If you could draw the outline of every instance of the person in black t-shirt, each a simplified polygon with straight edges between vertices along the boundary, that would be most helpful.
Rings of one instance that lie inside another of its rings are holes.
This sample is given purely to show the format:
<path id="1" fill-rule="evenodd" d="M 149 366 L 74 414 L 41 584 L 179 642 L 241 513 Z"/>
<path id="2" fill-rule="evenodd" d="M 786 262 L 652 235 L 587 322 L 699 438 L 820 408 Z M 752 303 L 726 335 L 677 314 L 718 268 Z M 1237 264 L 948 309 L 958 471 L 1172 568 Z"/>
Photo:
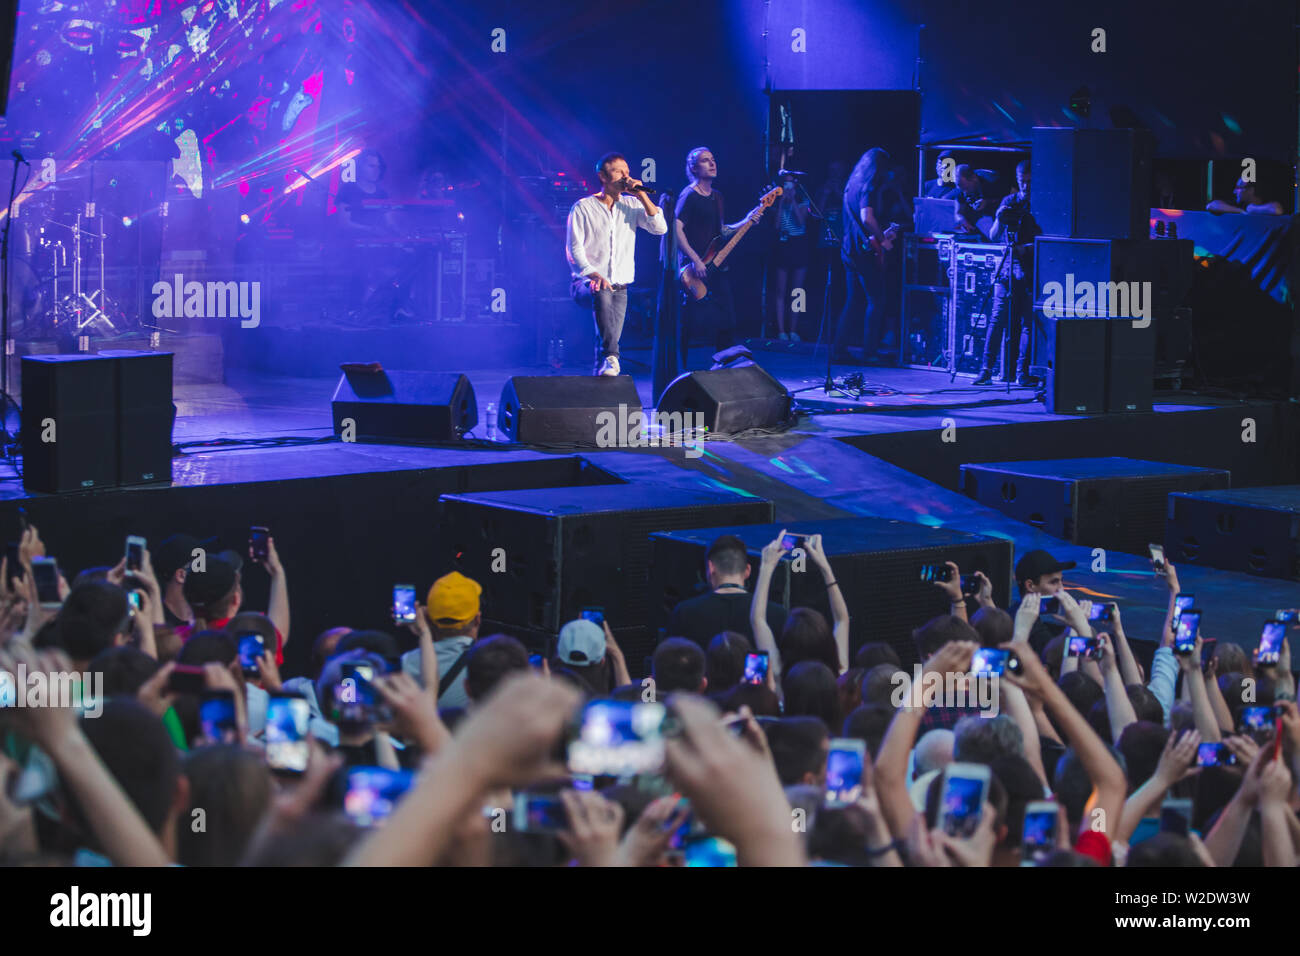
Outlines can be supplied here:
<path id="1" fill-rule="evenodd" d="M 675 213 L 678 247 L 678 270 L 689 268 L 700 281 L 707 281 L 708 295 L 698 300 L 688 291 L 683 292 L 680 337 L 680 356 L 683 369 L 687 368 L 690 339 L 693 330 L 702 326 L 713 326 L 715 351 L 725 349 L 736 343 L 736 324 L 733 301 L 725 265 L 706 279 L 708 271 L 703 259 L 713 238 L 729 236 L 744 225 L 745 219 L 729 225 L 724 222 L 723 196 L 712 186 L 717 174 L 717 163 L 710 149 L 698 146 L 688 154 L 685 164 L 690 186 L 679 195 Z M 749 216 L 757 223 L 763 212 L 761 207 Z"/>
<path id="2" fill-rule="evenodd" d="M 936 178 L 925 183 L 922 192 L 922 198 L 951 198 L 956 190 L 955 165 L 948 165 L 956 161 L 954 151 L 950 150 L 943 150 L 936 159 L 935 172 Z"/>
<path id="3" fill-rule="evenodd" d="M 711 590 L 699 596 L 682 601 L 672 610 L 666 637 L 684 637 L 694 642 L 706 651 L 713 636 L 725 631 L 740 633 L 753 640 L 752 629 L 749 622 L 751 595 L 746 586 L 751 571 L 746 546 L 737 536 L 723 535 L 712 543 L 707 553 L 707 573 Z M 774 634 L 782 633 L 787 612 L 778 604 L 769 601 L 767 608 L 767 620 Z"/>
<path id="4" fill-rule="evenodd" d="M 419 267 L 419 259 L 414 248 L 399 241 L 402 237 L 391 208 L 382 203 L 391 196 L 381 183 L 387 167 L 377 150 L 366 149 L 356 157 L 356 181 L 341 184 L 335 198 L 338 266 L 352 277 L 347 301 L 351 311 L 373 320 L 408 320 L 415 315 L 410 299 L 410 290 Z"/>
<path id="5" fill-rule="evenodd" d="M 989 384 L 1001 348 L 1004 329 L 1017 345 L 1014 362 L 1009 361 L 1003 371 L 1003 381 L 1010 381 L 1013 375 L 1018 386 L 1029 386 L 1033 384 L 1028 372 L 1032 295 L 1034 238 L 1041 232 L 1030 211 L 1030 194 L 1031 176 L 1028 161 L 1022 161 L 1016 168 L 1017 190 L 1004 198 L 996 212 L 990 232 L 990 239 L 1005 241 L 1006 250 L 994 282 L 991 316 L 988 327 L 981 370 L 973 385 Z"/>
<path id="6" fill-rule="evenodd" d="M 841 247 L 841 256 L 845 267 L 848 295 L 833 338 L 836 361 L 851 361 L 846 348 L 849 337 L 865 327 L 865 356 L 868 361 L 875 359 L 882 346 L 886 330 L 883 306 L 885 297 L 885 272 L 881 259 L 882 251 L 891 247 L 892 239 L 886 233 L 886 208 L 895 206 L 888 166 L 889 155 L 884 149 L 874 148 L 864 153 L 851 173 L 843 195 L 844 238 Z"/>

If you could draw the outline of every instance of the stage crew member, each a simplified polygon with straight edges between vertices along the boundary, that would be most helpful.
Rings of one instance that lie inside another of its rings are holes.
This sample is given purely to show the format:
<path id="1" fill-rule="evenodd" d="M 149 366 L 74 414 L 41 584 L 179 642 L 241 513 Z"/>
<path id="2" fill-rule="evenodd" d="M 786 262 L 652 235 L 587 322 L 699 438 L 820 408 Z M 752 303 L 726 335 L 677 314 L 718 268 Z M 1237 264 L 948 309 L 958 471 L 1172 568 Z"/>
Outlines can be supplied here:
<path id="1" fill-rule="evenodd" d="M 1215 213 L 1238 213 L 1272 215 L 1284 215 L 1284 210 L 1280 202 L 1269 200 L 1263 196 L 1257 183 L 1244 181 L 1239 179 L 1233 189 L 1235 204 L 1216 199 L 1209 202 L 1206 207 L 1207 211 Z"/>
<path id="2" fill-rule="evenodd" d="M 713 187 L 717 172 L 716 159 L 708 147 L 696 147 L 686 156 L 686 171 L 690 186 L 679 195 L 675 213 L 678 248 L 678 269 L 690 268 L 697 279 L 704 282 L 708 273 L 703 259 L 712 240 L 719 236 L 728 237 L 744 225 L 745 220 L 725 225 L 723 217 L 724 203 L 722 193 Z M 735 344 L 736 324 L 732 295 L 725 266 L 707 279 L 708 293 L 701 300 L 683 291 L 680 337 L 680 355 L 682 367 L 687 369 L 689 345 L 692 330 L 712 326 L 714 350 L 723 350 Z M 761 206 L 751 217 L 756 223 L 763 213 Z"/>
<path id="3" fill-rule="evenodd" d="M 1022 387 L 1034 384 L 1028 374 L 1034 239 L 1041 231 L 1030 212 L 1030 166 L 1026 160 L 1016 166 L 1017 189 L 1003 199 L 996 212 L 990 232 L 991 240 L 1004 241 L 1006 249 L 994 282 L 992 311 L 988 328 L 981 371 L 973 384 L 980 385 L 989 384 L 1002 342 L 1003 331 L 1007 329 L 1010 341 L 1019 343 L 1015 353 L 1016 383 Z M 1003 371 L 1004 382 L 1010 380 L 1012 367 L 1009 360 Z"/>
<path id="4" fill-rule="evenodd" d="M 567 220 L 567 256 L 572 272 L 572 293 L 576 301 L 593 309 L 597 335 L 596 375 L 615 376 L 620 375 L 619 342 L 627 308 L 627 289 L 634 279 L 635 231 L 639 227 L 654 235 L 664 235 L 667 229 L 665 218 L 639 180 L 631 178 L 626 158 L 619 153 L 607 153 L 598 162 L 597 171 L 602 187 L 601 191 L 574 204 Z"/>
<path id="5" fill-rule="evenodd" d="M 958 204 L 955 228 L 956 233 L 977 234 L 989 239 L 989 231 L 992 225 L 993 201 L 985 196 L 985 177 L 966 163 L 956 167 L 956 189 L 946 197 L 957 200 Z"/>

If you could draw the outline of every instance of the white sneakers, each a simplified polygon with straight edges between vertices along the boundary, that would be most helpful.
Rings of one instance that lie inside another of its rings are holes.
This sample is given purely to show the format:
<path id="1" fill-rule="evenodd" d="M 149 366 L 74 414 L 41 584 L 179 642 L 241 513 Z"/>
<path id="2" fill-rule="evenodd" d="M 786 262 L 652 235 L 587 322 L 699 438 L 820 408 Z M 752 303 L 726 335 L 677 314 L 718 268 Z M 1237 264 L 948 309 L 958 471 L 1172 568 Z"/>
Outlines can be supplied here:
<path id="1" fill-rule="evenodd" d="M 616 356 L 608 355 L 603 361 L 597 373 L 600 376 L 608 376 L 615 377 L 620 374 L 620 365 L 619 360 Z"/>
<path id="2" fill-rule="evenodd" d="M 801 340 L 797 333 L 792 331 L 788 333 L 780 332 L 776 338 L 780 341 L 801 342 Z"/>
<path id="3" fill-rule="evenodd" d="M 797 343 L 801 341 L 801 340 L 797 333 L 792 330 L 789 334 L 789 340 Z"/>
<path id="4" fill-rule="evenodd" d="M 788 341 L 788 337 L 787 333 L 783 332 L 779 332 L 778 337 L 777 337 L 779 341 Z"/>

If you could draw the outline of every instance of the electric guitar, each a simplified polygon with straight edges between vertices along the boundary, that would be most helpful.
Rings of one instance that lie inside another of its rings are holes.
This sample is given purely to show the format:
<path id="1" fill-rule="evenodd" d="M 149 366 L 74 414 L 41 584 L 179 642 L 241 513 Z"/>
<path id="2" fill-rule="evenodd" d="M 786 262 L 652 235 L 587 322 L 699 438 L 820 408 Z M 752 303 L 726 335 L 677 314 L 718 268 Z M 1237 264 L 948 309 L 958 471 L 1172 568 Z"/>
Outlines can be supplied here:
<path id="1" fill-rule="evenodd" d="M 779 186 L 765 194 L 747 216 L 745 222 L 725 243 L 722 236 L 714 237 L 701 259 L 707 268 L 706 279 L 710 279 L 737 244 L 754 223 L 752 217 L 762 209 L 770 207 L 783 191 Z M 688 263 L 679 271 L 679 278 L 683 286 L 696 300 L 703 299 L 708 293 L 707 283 L 696 276 L 693 263 Z"/>
<path id="2" fill-rule="evenodd" d="M 868 243 L 872 252 L 876 257 L 878 265 L 884 267 L 886 253 L 893 249 L 893 243 L 901 231 L 901 224 L 892 221 L 883 234 L 883 240 L 878 240 L 873 236 L 868 236 Z"/>

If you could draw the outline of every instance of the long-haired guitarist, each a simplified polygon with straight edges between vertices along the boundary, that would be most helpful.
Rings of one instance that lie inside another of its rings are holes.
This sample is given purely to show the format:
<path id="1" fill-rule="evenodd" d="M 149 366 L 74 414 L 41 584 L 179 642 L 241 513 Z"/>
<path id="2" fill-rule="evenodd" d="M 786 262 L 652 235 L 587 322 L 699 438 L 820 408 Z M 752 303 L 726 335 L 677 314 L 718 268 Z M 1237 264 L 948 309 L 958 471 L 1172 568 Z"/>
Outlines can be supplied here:
<path id="1" fill-rule="evenodd" d="M 711 241 L 718 237 L 729 237 L 749 223 L 756 223 L 765 207 L 759 206 L 743 219 L 731 224 L 724 223 L 722 193 L 713 187 L 717 172 L 717 163 L 712 151 L 706 147 L 697 147 L 688 153 L 685 164 L 690 187 L 681 191 L 675 213 L 678 248 L 678 268 L 685 271 L 683 277 L 706 285 L 706 294 L 701 298 L 689 291 L 684 292 L 680 341 L 682 367 L 686 369 L 690 337 L 693 329 L 712 326 L 714 330 L 714 345 L 717 351 L 732 346 L 736 337 L 736 324 L 731 290 L 724 271 L 710 268 L 705 259 Z"/>
<path id="2" fill-rule="evenodd" d="M 886 227 L 887 210 L 892 211 L 896 204 L 891 194 L 894 189 L 890 178 L 889 155 L 883 148 L 873 148 L 864 153 L 851 172 L 843 194 L 844 235 L 840 253 L 845 267 L 848 293 L 834 336 L 834 356 L 837 361 L 852 361 L 846 347 L 848 339 L 864 330 L 864 357 L 869 362 L 879 361 L 886 330 L 886 320 L 884 316 L 885 282 L 884 253 L 891 249 L 900 227 L 895 222 Z"/>

